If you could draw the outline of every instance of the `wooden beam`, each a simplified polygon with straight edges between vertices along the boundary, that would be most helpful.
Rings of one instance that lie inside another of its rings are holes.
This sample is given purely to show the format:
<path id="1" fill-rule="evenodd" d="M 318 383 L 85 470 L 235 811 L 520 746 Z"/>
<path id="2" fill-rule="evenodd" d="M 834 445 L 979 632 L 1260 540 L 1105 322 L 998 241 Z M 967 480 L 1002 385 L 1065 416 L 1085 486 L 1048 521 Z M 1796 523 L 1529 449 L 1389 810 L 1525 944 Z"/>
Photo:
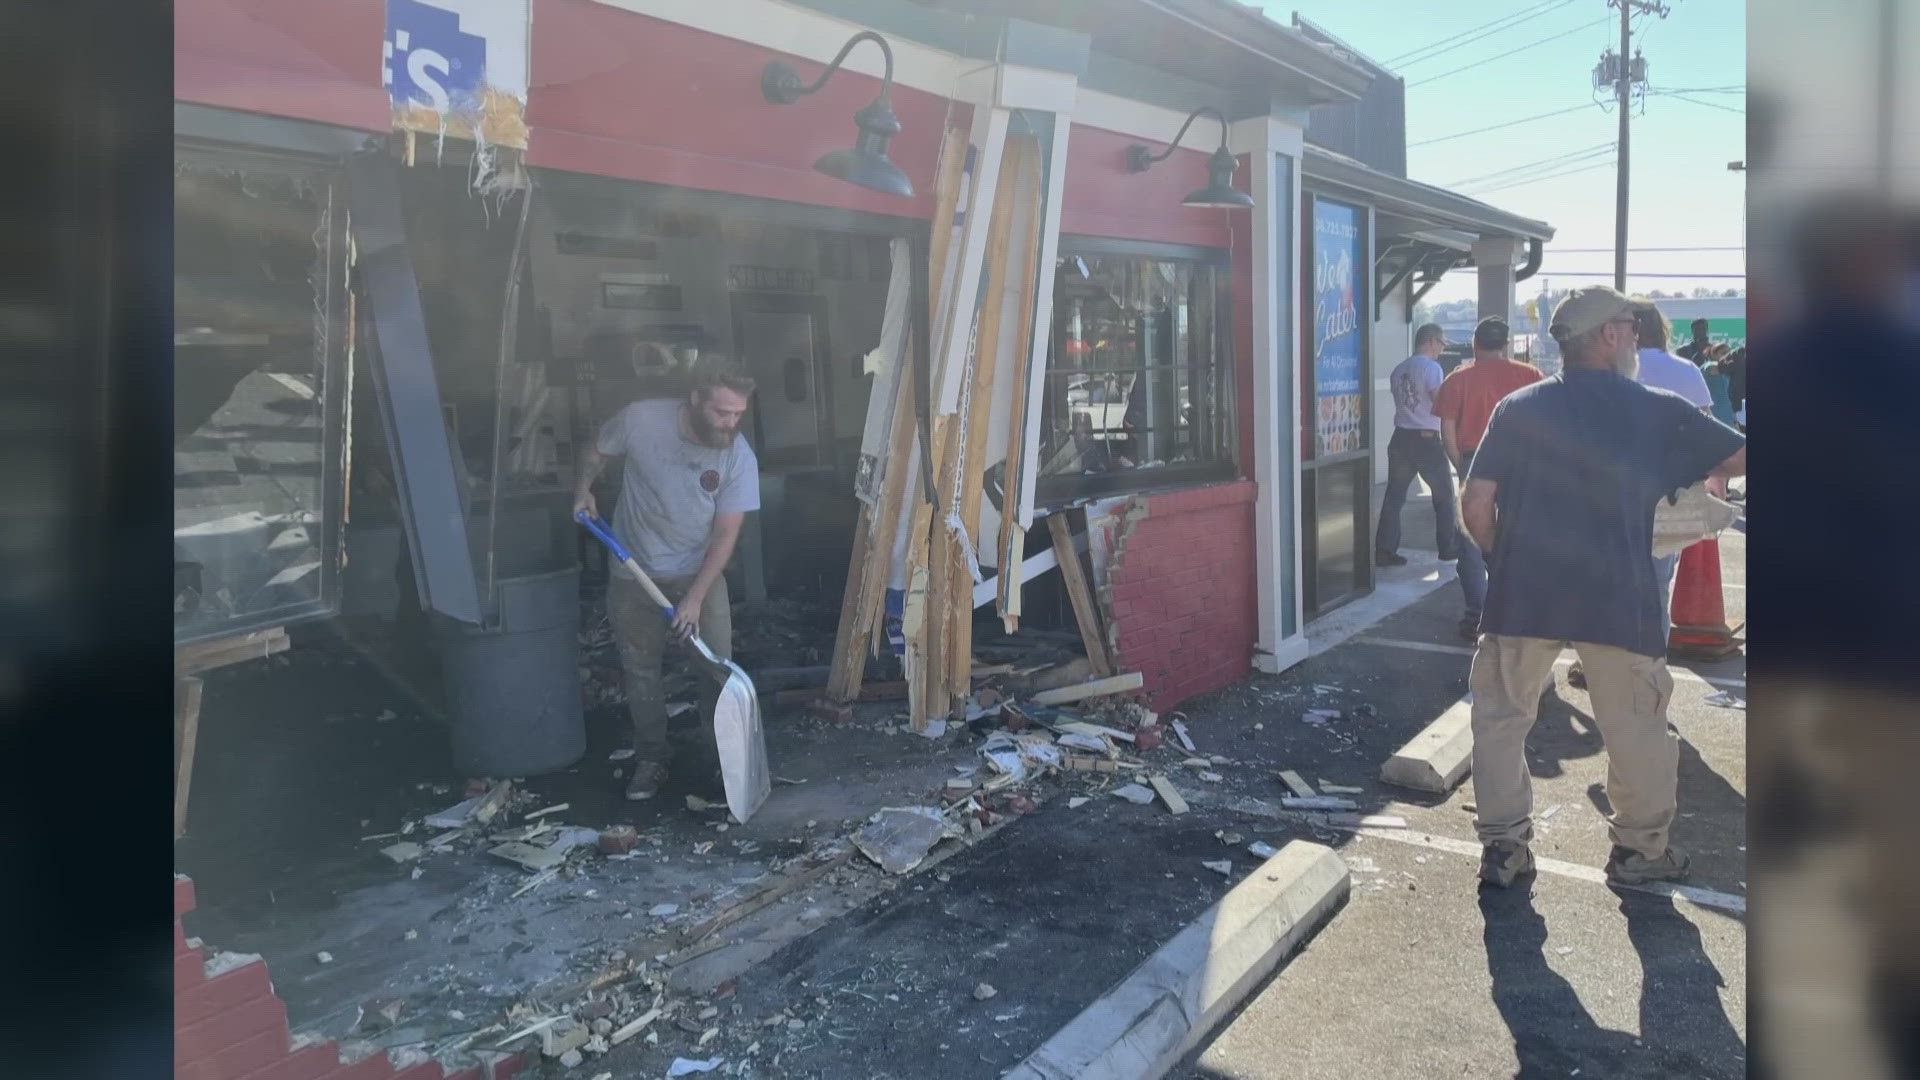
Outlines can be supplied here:
<path id="1" fill-rule="evenodd" d="M 1066 512 L 1054 512 L 1046 518 L 1052 538 L 1053 547 L 1071 602 L 1089 663 L 1096 678 L 1107 678 L 1114 674 L 1104 642 L 1098 609 L 1074 544 Z"/>
<path id="2" fill-rule="evenodd" d="M 184 835 L 197 738 L 197 729 L 203 693 L 202 679 L 188 675 L 175 680 L 175 714 L 178 743 L 174 800 L 174 837 L 177 841 Z"/>
<path id="3" fill-rule="evenodd" d="M 1043 692 L 1035 695 L 1033 701 L 1038 705 L 1051 706 L 1139 690 L 1145 682 L 1140 672 L 1130 672 L 1077 685 Z"/>
<path id="4" fill-rule="evenodd" d="M 1011 369 L 1006 378 L 1011 384 L 1011 405 L 1004 462 L 1001 525 L 996 564 L 1001 567 L 1020 566 L 1025 558 L 1026 530 L 1019 525 L 1019 501 L 1025 467 L 1032 359 L 1039 283 L 1040 253 L 1046 216 L 1045 174 L 1041 166 L 1041 148 L 1035 139 L 1032 143 L 1032 185 L 1023 181 L 1018 191 L 1034 195 L 1025 232 L 1018 239 L 1023 256 L 1020 280 L 1020 307 L 1017 319 Z M 1006 633 L 1016 632 L 1022 611 L 1023 581 L 1016 574 L 1000 578 L 999 610 Z"/>

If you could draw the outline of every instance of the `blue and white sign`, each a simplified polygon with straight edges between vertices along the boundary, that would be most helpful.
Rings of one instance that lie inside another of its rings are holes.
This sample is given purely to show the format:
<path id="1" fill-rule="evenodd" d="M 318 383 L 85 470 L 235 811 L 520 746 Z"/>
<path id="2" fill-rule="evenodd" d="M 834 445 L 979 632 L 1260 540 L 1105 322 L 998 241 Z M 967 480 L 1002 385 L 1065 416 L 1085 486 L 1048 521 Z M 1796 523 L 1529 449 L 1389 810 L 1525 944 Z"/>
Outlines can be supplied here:
<path id="1" fill-rule="evenodd" d="M 1314 199 L 1312 226 L 1314 323 L 1312 333 L 1316 405 L 1315 456 L 1330 456 L 1363 447 L 1364 400 L 1362 394 L 1362 347 L 1360 271 L 1366 265 L 1359 208 L 1322 199 Z"/>
<path id="2" fill-rule="evenodd" d="M 524 112 L 528 77 L 529 0 L 388 0 L 386 37 L 383 46 L 383 83 L 388 89 L 396 118 L 408 118 L 424 110 L 448 121 L 478 119 L 499 112 L 502 98 L 511 99 L 516 118 Z"/>

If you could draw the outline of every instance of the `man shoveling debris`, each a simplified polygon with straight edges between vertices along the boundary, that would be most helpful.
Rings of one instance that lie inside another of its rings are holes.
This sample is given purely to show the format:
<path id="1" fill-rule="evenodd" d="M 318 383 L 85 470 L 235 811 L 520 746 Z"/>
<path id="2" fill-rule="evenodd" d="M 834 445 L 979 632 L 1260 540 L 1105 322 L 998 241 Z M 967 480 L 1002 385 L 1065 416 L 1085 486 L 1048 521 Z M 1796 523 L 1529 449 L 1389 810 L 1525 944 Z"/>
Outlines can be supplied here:
<path id="1" fill-rule="evenodd" d="M 731 605 L 723 572 L 735 549 L 746 514 L 760 507 L 757 459 L 739 430 L 755 386 L 752 379 L 711 358 L 702 361 L 687 399 L 636 400 L 603 426 L 595 446 L 585 452 L 575 490 L 575 512 L 599 513 L 590 488 L 609 457 L 624 457 L 620 498 L 613 522 L 614 533 L 676 607 L 671 630 L 683 636 L 696 632 L 719 658 L 731 656 Z M 662 685 L 662 656 L 670 629 L 639 583 L 618 572 L 611 574 L 606 607 L 620 651 L 634 733 L 635 764 L 625 791 L 627 799 L 642 800 L 657 794 L 668 773 L 672 755 Z M 710 731 L 719 688 L 702 690 L 702 727 Z"/>

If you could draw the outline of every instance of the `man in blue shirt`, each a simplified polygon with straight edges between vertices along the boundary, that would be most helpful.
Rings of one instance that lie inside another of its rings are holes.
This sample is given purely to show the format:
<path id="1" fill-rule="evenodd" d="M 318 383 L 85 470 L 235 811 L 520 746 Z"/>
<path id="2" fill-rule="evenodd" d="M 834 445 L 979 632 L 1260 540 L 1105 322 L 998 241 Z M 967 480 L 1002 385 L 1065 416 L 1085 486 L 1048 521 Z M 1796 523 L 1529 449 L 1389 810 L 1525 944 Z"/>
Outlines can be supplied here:
<path id="1" fill-rule="evenodd" d="M 1745 474 L 1745 439 L 1677 395 L 1637 383 L 1637 333 L 1633 304 L 1611 288 L 1595 286 L 1574 291 L 1557 309 L 1549 329 L 1565 356 L 1563 373 L 1516 392 L 1499 403 L 1471 465 L 1462 507 L 1466 528 L 1489 557 L 1489 589 L 1471 677 L 1474 781 L 1484 880 L 1504 887 L 1531 870 L 1531 783 L 1524 750 L 1543 685 L 1564 643 L 1571 641 L 1587 674 L 1594 714 L 1609 755 L 1610 880 L 1628 885 L 1683 877 L 1689 860 L 1667 844 L 1676 805 L 1678 744 L 1665 719 L 1672 687 L 1651 538 L 1657 500 L 1706 477 Z"/>

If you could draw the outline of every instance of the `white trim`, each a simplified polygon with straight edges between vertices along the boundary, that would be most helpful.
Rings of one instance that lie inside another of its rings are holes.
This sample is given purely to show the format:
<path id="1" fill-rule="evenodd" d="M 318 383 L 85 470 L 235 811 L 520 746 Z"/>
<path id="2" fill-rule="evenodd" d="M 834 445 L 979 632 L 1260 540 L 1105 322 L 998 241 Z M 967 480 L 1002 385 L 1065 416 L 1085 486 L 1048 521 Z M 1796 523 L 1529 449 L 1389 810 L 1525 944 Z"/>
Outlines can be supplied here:
<path id="1" fill-rule="evenodd" d="M 1011 111 L 990 107 L 975 110 L 969 142 L 976 155 L 966 207 L 959 264 L 944 308 L 940 332 L 933 340 L 933 347 L 940 351 L 934 375 L 933 411 L 939 415 L 953 415 L 958 408 L 962 378 L 980 304 L 979 289 L 985 250 Z"/>
<path id="2" fill-rule="evenodd" d="M 821 65 L 830 62 L 851 35 L 870 28 L 777 0 L 590 0 L 598 4 L 673 23 L 777 51 Z M 941 51 L 894 35 L 886 35 L 895 57 L 895 81 L 900 85 L 956 99 L 963 76 L 981 67 L 981 62 Z M 848 56 L 843 69 L 880 79 L 885 64 L 878 49 L 863 45 Z M 818 72 L 802 70 L 803 77 L 814 78 Z"/>
<path id="3" fill-rule="evenodd" d="M 1304 635 L 1297 634 L 1275 645 L 1273 652 L 1256 652 L 1254 659 L 1254 669 L 1267 674 L 1279 674 L 1309 659 L 1311 655 L 1311 641 Z"/>
<path id="4" fill-rule="evenodd" d="M 1045 422 L 1042 412 L 1046 367 L 1052 342 L 1052 315 L 1060 225 L 1066 179 L 1071 116 L 1056 113 L 1052 139 L 1045 210 L 1042 228 L 1028 374 L 1025 444 L 1020 490 L 1017 494 L 1017 522 L 1023 528 L 1032 528 L 1041 438 Z"/>
<path id="5" fill-rule="evenodd" d="M 1288 231 L 1290 239 L 1288 255 L 1288 321 L 1283 350 L 1277 355 L 1287 358 L 1286 374 L 1294 398 L 1287 420 L 1289 436 L 1288 452 L 1293 458 L 1291 557 L 1293 561 L 1295 632 L 1304 637 L 1307 632 L 1305 573 L 1303 546 L 1303 463 L 1299 449 L 1303 440 L 1302 404 L 1298 397 L 1300 366 L 1308 362 L 1301 347 L 1303 308 L 1300 276 L 1303 272 L 1303 215 L 1305 204 L 1304 138 L 1302 129 L 1293 128 L 1299 153 L 1289 153 L 1291 174 Z"/>
<path id="6" fill-rule="evenodd" d="M 1288 522 L 1274 495 L 1273 480 L 1281 475 L 1284 456 L 1280 410 L 1285 376 L 1281 359 L 1285 354 L 1278 320 L 1275 266 L 1281 221 L 1278 212 L 1279 158 L 1267 148 L 1271 123 L 1242 128 L 1250 159 L 1250 186 L 1255 204 L 1251 211 L 1250 287 L 1252 335 L 1253 455 L 1250 472 L 1256 480 L 1255 517 L 1255 555 L 1257 613 L 1256 665 L 1269 672 L 1283 671 L 1282 660 L 1300 650 L 1290 648 L 1282 633 L 1280 578 L 1277 561 L 1287 549 Z"/>
<path id="7" fill-rule="evenodd" d="M 1162 144 L 1170 143 L 1188 117 L 1186 113 L 1082 87 L 1078 93 L 1073 122 Z M 1209 152 L 1217 143 L 1212 131 L 1200 131 L 1201 138 L 1191 148 Z M 1237 146 L 1239 152 L 1246 152 L 1247 146 Z"/>
<path id="8" fill-rule="evenodd" d="M 1071 116 L 1077 106 L 1078 82 L 1074 76 L 1049 70 L 1001 63 L 997 68 L 998 78 L 993 103 L 1005 108 L 1019 108 Z"/>
<path id="9" fill-rule="evenodd" d="M 1041 551 L 1025 559 L 1021 565 L 1021 583 L 1024 584 L 1056 568 L 1058 564 L 1057 554 L 1050 544 Z M 998 594 L 1000 579 L 997 574 L 976 583 L 973 592 L 973 607 L 978 608 L 994 601 Z M 1079 533 L 1074 536 L 1073 541 L 1076 552 L 1086 552 L 1089 548 L 1089 533 Z"/>

